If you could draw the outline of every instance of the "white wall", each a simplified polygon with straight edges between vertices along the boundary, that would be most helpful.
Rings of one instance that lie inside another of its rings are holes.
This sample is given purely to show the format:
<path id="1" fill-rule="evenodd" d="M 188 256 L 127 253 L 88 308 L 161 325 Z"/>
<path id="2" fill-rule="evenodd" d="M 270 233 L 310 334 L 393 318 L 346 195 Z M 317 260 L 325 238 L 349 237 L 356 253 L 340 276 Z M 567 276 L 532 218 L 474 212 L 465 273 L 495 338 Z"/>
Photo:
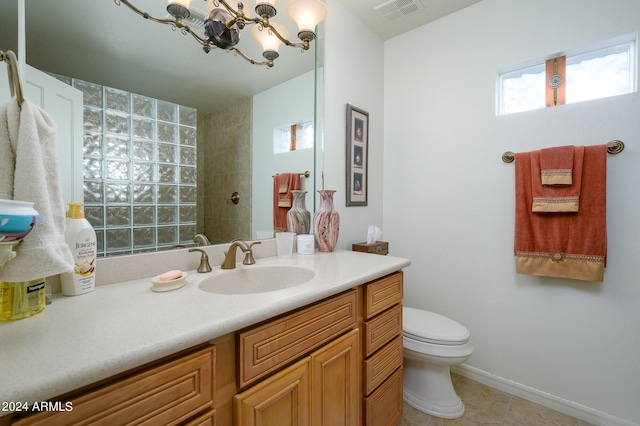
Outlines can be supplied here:
<path id="1" fill-rule="evenodd" d="M 324 82 L 325 86 L 324 113 L 324 175 L 325 189 L 335 189 L 334 206 L 340 215 L 341 222 L 337 249 L 352 249 L 350 244 L 365 241 L 368 225 L 375 225 L 382 228 L 383 152 L 382 130 L 383 126 L 383 42 L 366 28 L 335 0 L 326 0 L 330 12 L 326 22 Z M 347 102 L 369 113 L 369 148 L 368 207 L 346 207 L 346 106 Z M 322 188 L 322 182 L 317 182 L 318 189 Z"/>
<path id="2" fill-rule="evenodd" d="M 287 128 L 293 124 L 313 121 L 314 113 L 314 72 L 310 71 L 304 74 L 254 96 L 253 101 L 253 127 L 252 150 L 253 165 L 252 184 L 252 238 L 256 238 L 258 230 L 273 230 L 273 175 L 286 172 L 302 173 L 306 171 L 313 173 L 314 155 L 313 148 L 277 154 L 273 154 L 273 141 L 275 129 Z M 313 186 L 311 180 L 301 176 L 301 189 L 308 191 L 305 200 L 308 211 L 313 212 Z"/>
<path id="3" fill-rule="evenodd" d="M 606 424 L 640 424 L 640 208 L 639 167 L 640 163 L 640 97 L 639 93 L 499 117 L 495 116 L 496 69 L 572 49 L 580 48 L 601 40 L 640 30 L 640 2 L 629 0 L 527 0 L 485 0 L 472 7 L 385 42 L 384 95 L 384 230 L 395 255 L 411 258 L 412 266 L 406 269 L 405 304 L 446 314 L 469 328 L 475 350 L 468 363 L 469 371 L 503 380 L 579 408 Z M 627 144 L 623 153 L 608 158 L 608 263 L 604 284 L 516 275 L 513 257 L 514 199 L 514 165 L 501 162 L 503 151 L 525 151 L 563 144 L 601 144 L 616 138 Z M 327 91 L 342 91 L 327 82 Z M 350 77 L 356 83 L 360 78 L 354 71 Z"/>

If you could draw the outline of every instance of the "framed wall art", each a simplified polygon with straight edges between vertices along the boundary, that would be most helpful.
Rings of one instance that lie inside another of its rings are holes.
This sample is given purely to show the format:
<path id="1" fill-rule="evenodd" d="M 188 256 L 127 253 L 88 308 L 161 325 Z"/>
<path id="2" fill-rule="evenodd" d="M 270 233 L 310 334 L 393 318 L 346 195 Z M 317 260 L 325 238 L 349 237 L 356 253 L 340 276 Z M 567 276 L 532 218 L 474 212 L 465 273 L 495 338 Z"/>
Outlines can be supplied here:
<path id="1" fill-rule="evenodd" d="M 347 103 L 346 127 L 346 206 L 368 206 L 368 201 L 368 128 L 369 114 L 365 111 L 348 104 Z"/>

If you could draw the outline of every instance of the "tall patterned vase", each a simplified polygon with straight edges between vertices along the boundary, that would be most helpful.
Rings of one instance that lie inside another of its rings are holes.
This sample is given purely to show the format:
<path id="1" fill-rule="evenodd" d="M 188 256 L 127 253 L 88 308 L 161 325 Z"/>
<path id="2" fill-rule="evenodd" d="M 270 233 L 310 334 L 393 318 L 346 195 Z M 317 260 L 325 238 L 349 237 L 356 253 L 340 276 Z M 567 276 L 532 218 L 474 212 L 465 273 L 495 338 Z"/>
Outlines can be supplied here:
<path id="1" fill-rule="evenodd" d="M 305 198 L 307 191 L 297 190 L 291 190 L 293 197 L 293 201 L 291 209 L 287 213 L 287 232 L 293 232 L 299 235 L 309 233 L 311 221 L 311 217 L 310 212 L 306 209 Z"/>
<path id="2" fill-rule="evenodd" d="M 337 243 L 339 232 L 339 221 L 340 223 L 339 213 L 334 209 L 333 196 L 336 190 L 317 190 L 320 195 L 320 205 L 314 216 L 314 226 L 315 238 L 318 249 L 322 252 L 332 252 Z"/>

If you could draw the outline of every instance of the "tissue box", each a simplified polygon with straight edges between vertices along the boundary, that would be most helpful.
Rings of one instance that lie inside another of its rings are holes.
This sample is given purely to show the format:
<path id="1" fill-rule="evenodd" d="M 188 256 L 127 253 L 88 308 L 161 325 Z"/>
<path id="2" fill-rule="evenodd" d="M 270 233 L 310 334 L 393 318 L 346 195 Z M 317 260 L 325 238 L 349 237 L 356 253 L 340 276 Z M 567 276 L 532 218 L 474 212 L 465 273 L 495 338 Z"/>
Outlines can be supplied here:
<path id="1" fill-rule="evenodd" d="M 381 241 L 377 241 L 372 244 L 368 244 L 364 242 L 352 244 L 352 250 L 361 252 L 385 255 L 388 253 L 388 242 Z"/>

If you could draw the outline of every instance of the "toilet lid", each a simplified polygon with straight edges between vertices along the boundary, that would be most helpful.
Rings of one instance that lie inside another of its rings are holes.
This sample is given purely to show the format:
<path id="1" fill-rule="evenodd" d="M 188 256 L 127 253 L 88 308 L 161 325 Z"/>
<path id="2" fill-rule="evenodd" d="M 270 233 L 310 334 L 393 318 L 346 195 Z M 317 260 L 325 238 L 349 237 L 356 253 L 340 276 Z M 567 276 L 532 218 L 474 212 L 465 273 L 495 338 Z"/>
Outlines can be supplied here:
<path id="1" fill-rule="evenodd" d="M 445 345 L 459 345 L 468 342 L 470 335 L 469 331 L 463 326 L 457 322 L 449 318 L 439 314 L 419 309 L 403 307 L 403 334 L 408 338 L 423 342 Z"/>

